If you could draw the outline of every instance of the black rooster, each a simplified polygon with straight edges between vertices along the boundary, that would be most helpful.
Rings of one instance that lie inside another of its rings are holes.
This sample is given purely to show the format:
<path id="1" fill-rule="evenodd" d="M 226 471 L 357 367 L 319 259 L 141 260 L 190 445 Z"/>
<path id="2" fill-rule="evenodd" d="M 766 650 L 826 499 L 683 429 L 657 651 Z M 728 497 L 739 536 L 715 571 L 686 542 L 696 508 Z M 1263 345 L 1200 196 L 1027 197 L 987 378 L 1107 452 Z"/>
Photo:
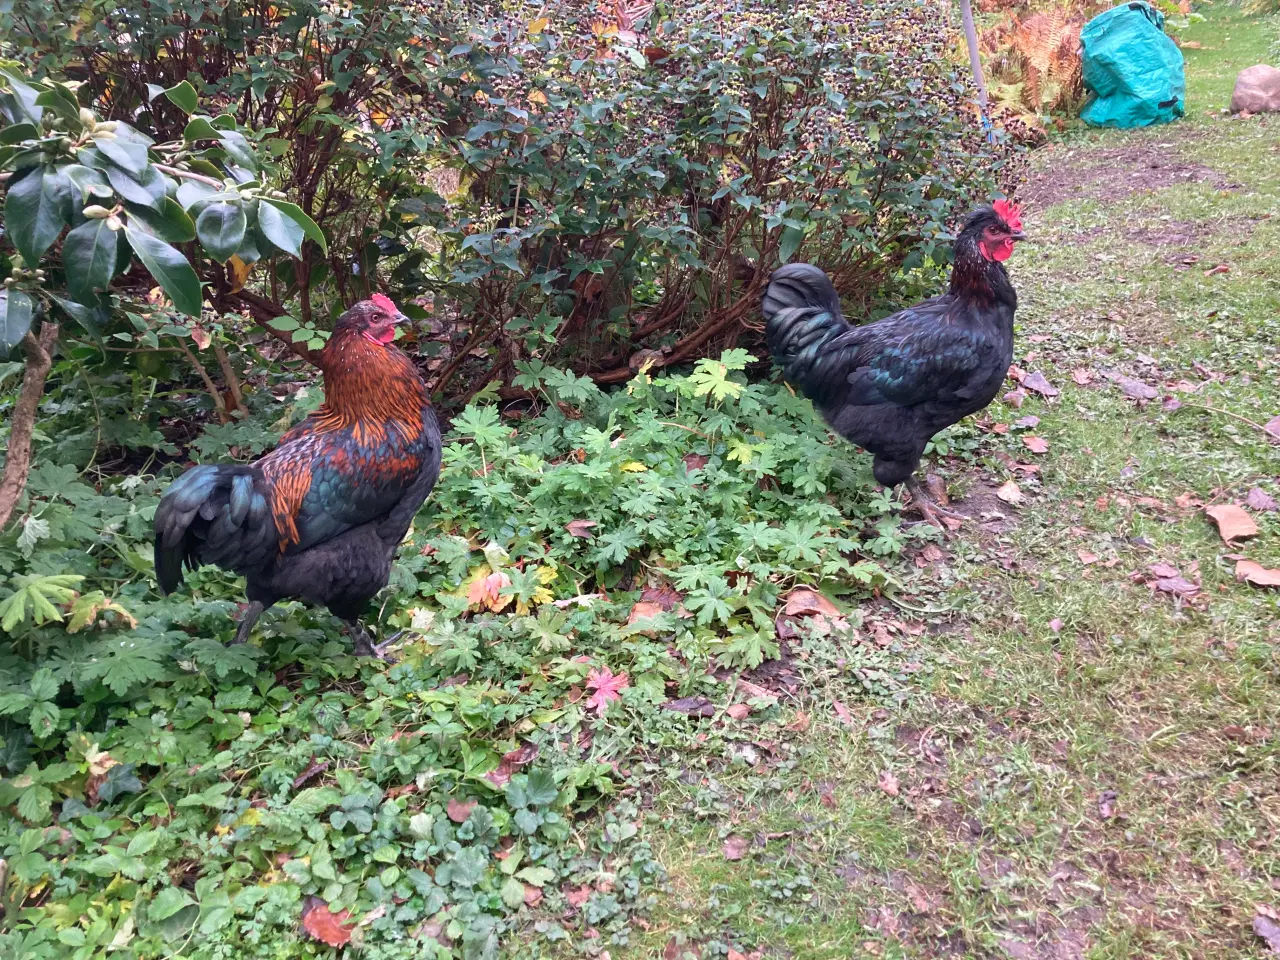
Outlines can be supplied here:
<path id="1" fill-rule="evenodd" d="M 184 563 L 191 570 L 206 562 L 244 576 L 249 602 L 233 642 L 242 643 L 263 611 L 281 599 L 296 599 L 327 608 L 346 623 L 358 655 L 377 653 L 359 619 L 376 593 L 387 584 L 394 554 L 437 479 L 441 460 L 441 435 L 426 386 L 413 362 L 393 344 L 395 325 L 405 319 L 388 298 L 379 294 L 342 314 L 319 358 L 326 393 L 323 405 L 285 435 L 275 449 L 252 465 L 195 465 L 169 487 L 155 513 L 155 566 L 160 587 L 167 595 L 182 583 Z"/>
<path id="2" fill-rule="evenodd" d="M 769 349 L 785 376 L 810 398 L 834 431 L 874 455 L 873 474 L 887 488 L 905 483 L 923 517 L 940 526 L 936 513 L 946 513 L 926 496 L 913 476 L 927 443 L 938 431 L 987 406 L 1000 390 L 1012 360 L 1016 294 L 1003 264 L 1023 235 L 1019 207 L 1004 200 L 971 212 L 954 244 L 954 264 L 948 292 L 878 321 L 855 328 L 844 320 L 836 291 L 823 271 L 809 264 L 786 265 L 772 275 L 762 303 Z"/>

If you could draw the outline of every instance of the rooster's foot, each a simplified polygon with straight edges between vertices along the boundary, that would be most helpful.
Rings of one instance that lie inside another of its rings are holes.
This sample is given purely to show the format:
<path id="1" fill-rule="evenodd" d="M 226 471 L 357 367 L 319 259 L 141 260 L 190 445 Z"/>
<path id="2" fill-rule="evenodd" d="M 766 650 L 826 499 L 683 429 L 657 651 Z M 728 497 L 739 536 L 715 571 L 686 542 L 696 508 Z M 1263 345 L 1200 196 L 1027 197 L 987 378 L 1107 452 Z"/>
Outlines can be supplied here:
<path id="1" fill-rule="evenodd" d="M 266 609 L 265 605 L 257 601 L 251 601 L 246 606 L 237 629 L 235 636 L 230 642 L 231 645 L 241 644 L 247 641 L 254 626 L 259 618 Z"/>
<path id="2" fill-rule="evenodd" d="M 925 520 L 946 533 L 948 528 L 940 518 L 945 517 L 955 520 L 964 520 L 963 515 L 943 507 L 930 498 L 913 476 L 906 483 L 906 487 L 911 496 L 911 506 L 915 508 Z"/>
<path id="3" fill-rule="evenodd" d="M 356 656 L 377 658 L 388 664 L 393 664 L 397 662 L 395 658 L 386 653 L 387 648 L 399 638 L 401 634 L 393 635 L 381 644 L 375 644 L 372 637 L 364 627 L 355 621 L 348 621 L 347 626 L 353 642 L 353 651 Z"/>

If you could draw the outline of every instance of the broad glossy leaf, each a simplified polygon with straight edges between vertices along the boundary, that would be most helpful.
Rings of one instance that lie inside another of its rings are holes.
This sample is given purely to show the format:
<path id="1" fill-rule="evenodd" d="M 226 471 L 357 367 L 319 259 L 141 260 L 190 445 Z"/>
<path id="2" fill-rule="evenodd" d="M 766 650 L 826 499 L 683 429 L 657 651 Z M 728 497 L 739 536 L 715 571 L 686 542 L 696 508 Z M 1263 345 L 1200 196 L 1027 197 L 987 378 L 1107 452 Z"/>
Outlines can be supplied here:
<path id="1" fill-rule="evenodd" d="M 308 238 L 317 244 L 320 248 L 322 253 L 327 256 L 327 241 L 323 232 L 317 224 L 299 207 L 295 204 L 285 201 L 268 198 L 262 198 L 262 204 L 269 204 L 301 227 Z M 261 218 L 261 208 L 258 216 Z"/>
<path id="2" fill-rule="evenodd" d="M 128 241 L 140 260 L 170 298 L 178 310 L 190 316 L 199 316 L 202 302 L 200 283 L 194 270 L 184 256 L 176 249 L 163 241 L 136 227 L 127 225 L 125 230 Z"/>
<path id="3" fill-rule="evenodd" d="M 179 202 L 169 197 L 163 197 L 155 208 L 127 203 L 123 204 L 130 217 L 162 240 L 171 243 L 180 243 L 189 241 L 195 238 L 196 234 L 194 222 L 183 209 Z"/>
<path id="4" fill-rule="evenodd" d="M 13 67 L 0 68 L 0 74 L 3 74 L 16 98 L 18 105 L 26 115 L 25 119 L 38 124 L 43 116 L 44 108 L 36 103 L 40 91 L 28 84 L 25 77 Z"/>
<path id="5" fill-rule="evenodd" d="M 110 184 L 122 198 L 135 204 L 157 207 L 165 196 L 165 180 L 155 168 L 149 164 L 144 167 L 144 173 L 132 177 L 117 167 L 108 167 L 105 173 Z"/>
<path id="6" fill-rule="evenodd" d="M 166 97 L 188 115 L 193 114 L 198 105 L 198 100 L 196 90 L 189 81 L 184 80 L 179 83 L 163 91 Z"/>
<path id="7" fill-rule="evenodd" d="M 36 265 L 41 256 L 55 241 L 66 221 L 60 215 L 59 208 L 62 204 L 56 173 L 52 167 L 46 166 L 31 171 L 16 182 L 10 182 L 4 205 L 5 225 L 9 237 L 28 264 Z"/>
<path id="8" fill-rule="evenodd" d="M 235 130 L 220 132 L 220 138 L 222 145 L 230 160 L 238 166 L 250 171 L 257 171 L 257 161 L 253 149 L 246 138 Z"/>
<path id="9" fill-rule="evenodd" d="M 183 136 L 186 141 L 191 142 L 204 139 L 220 139 L 220 131 L 212 125 L 209 117 L 201 115 L 191 118 L 185 127 Z"/>
<path id="10" fill-rule="evenodd" d="M 122 122 L 118 122 L 113 135 L 94 135 L 94 145 L 107 159 L 136 176 L 140 176 L 148 163 L 148 148 L 155 142 L 147 135 Z"/>
<path id="11" fill-rule="evenodd" d="M 110 312 L 99 304 L 91 307 L 61 297 L 53 296 L 52 298 L 59 308 L 71 317 L 97 342 L 101 345 L 102 341 L 102 326 L 110 320 Z M 119 260 L 119 246 L 117 246 L 117 263 Z"/>
<path id="12" fill-rule="evenodd" d="M 88 203 L 90 195 L 101 198 L 108 198 L 114 196 L 114 190 L 110 185 L 104 172 L 81 164 L 72 164 L 62 169 L 65 175 L 80 192 L 81 203 Z"/>
<path id="13" fill-rule="evenodd" d="M 220 263 L 225 263 L 239 248 L 244 239 L 247 226 L 247 219 L 242 205 L 237 202 L 223 202 L 215 201 L 205 208 L 198 217 L 195 224 L 198 239 L 207 252 Z"/>
<path id="14" fill-rule="evenodd" d="M 260 202 L 258 206 L 258 225 L 264 237 L 275 247 L 296 257 L 301 257 L 301 244 L 307 237 L 301 225 L 292 219 L 285 216 L 280 210 L 269 203 Z"/>
<path id="15" fill-rule="evenodd" d="M 0 145 L 8 145 L 20 143 L 28 139 L 36 139 L 39 135 L 39 131 L 34 124 L 24 122 L 12 124 L 0 130 Z"/>
<path id="16" fill-rule="evenodd" d="M 219 190 L 211 185 L 191 180 L 184 180 L 177 189 L 176 199 L 183 209 L 198 214 L 200 210 L 193 210 L 194 206 L 202 201 L 209 201 L 217 197 Z"/>
<path id="17" fill-rule="evenodd" d="M 74 125 L 73 129 L 80 126 L 79 113 L 79 105 L 73 96 L 60 85 L 55 85 L 51 88 L 40 92 L 36 97 L 35 102 L 39 105 L 47 108 L 69 123 Z"/>
<path id="18" fill-rule="evenodd" d="M 20 342 L 31 326 L 33 314 L 33 305 L 31 299 L 25 292 L 8 289 L 0 289 L 0 355 L 7 354 L 16 344 Z"/>
<path id="19" fill-rule="evenodd" d="M 95 291 L 105 289 L 114 275 L 117 253 L 117 238 L 108 225 L 108 219 L 90 219 L 69 232 L 63 244 L 63 261 L 68 289 L 78 300 L 84 300 L 92 296 Z"/>
<path id="20" fill-rule="evenodd" d="M 148 908 L 148 918 L 153 921 L 158 922 L 169 918 L 186 906 L 194 902 L 189 893 L 181 887 L 167 886 L 152 900 Z"/>

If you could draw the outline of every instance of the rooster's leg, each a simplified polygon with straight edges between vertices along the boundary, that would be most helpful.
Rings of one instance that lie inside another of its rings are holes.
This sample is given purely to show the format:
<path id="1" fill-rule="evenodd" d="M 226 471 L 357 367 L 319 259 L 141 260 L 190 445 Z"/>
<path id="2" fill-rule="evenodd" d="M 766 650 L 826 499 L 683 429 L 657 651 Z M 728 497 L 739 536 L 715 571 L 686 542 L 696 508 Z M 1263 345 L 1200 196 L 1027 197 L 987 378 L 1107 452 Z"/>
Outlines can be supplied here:
<path id="1" fill-rule="evenodd" d="M 396 661 L 385 653 L 386 648 L 397 638 L 391 638 L 379 646 L 374 644 L 373 639 L 364 626 L 358 620 L 345 620 L 344 622 L 353 641 L 353 651 L 357 656 L 376 657 L 388 663 L 392 663 Z"/>
<path id="2" fill-rule="evenodd" d="M 260 601 L 251 601 L 246 607 L 241 619 L 234 638 L 230 644 L 243 644 L 248 639 L 252 629 L 266 608 Z"/>
<path id="3" fill-rule="evenodd" d="M 906 488 L 911 495 L 911 503 L 920 513 L 926 521 L 945 531 L 946 527 L 938 517 L 944 516 L 956 519 L 963 519 L 962 515 L 942 507 L 930 498 L 913 474 L 905 483 Z"/>

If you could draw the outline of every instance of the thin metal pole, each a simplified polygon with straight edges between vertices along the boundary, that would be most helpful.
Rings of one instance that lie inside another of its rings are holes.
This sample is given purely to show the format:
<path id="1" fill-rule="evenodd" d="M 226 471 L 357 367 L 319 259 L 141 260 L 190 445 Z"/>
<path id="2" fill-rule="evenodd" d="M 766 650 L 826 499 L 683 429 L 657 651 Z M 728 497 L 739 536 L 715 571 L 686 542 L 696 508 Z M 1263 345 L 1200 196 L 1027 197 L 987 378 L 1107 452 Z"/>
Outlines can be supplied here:
<path id="1" fill-rule="evenodd" d="M 982 126 L 988 137 L 992 136 L 988 114 L 988 97 L 982 69 L 977 37 L 970 0 L 959 0 L 963 25 L 969 52 L 971 68 L 978 93 L 978 103 Z"/>

